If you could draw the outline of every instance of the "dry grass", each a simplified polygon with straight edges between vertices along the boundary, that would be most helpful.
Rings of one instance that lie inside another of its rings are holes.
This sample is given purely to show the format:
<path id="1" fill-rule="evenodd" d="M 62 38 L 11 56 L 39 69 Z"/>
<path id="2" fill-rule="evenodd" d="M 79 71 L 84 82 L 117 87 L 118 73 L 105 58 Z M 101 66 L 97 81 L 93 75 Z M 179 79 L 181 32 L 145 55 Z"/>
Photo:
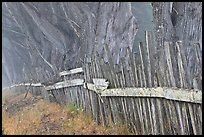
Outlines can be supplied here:
<path id="1" fill-rule="evenodd" d="M 24 135 L 28 134 L 37 135 L 47 135 L 52 134 L 59 135 L 63 134 L 68 135 L 88 135 L 101 134 L 105 135 L 114 134 L 132 134 L 128 130 L 127 126 L 123 125 L 115 126 L 112 124 L 108 127 L 101 125 L 97 125 L 96 121 L 93 121 L 90 115 L 84 113 L 81 108 L 78 108 L 72 105 L 62 106 L 58 104 L 49 102 L 40 98 L 38 101 L 33 104 L 28 106 L 24 106 L 22 110 L 15 113 L 11 115 L 5 111 L 2 112 L 2 127 L 4 130 L 4 134 L 19 135 Z M 21 97 L 19 96 L 12 100 L 21 99 Z M 32 98 L 32 95 L 29 95 L 28 98 Z"/>

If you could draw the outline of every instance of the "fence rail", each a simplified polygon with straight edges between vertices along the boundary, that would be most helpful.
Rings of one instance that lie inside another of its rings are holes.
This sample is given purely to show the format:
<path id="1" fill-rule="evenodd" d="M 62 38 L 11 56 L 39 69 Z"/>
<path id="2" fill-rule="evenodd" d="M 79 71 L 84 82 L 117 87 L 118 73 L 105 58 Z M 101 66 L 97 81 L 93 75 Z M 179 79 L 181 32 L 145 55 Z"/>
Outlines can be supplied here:
<path id="1" fill-rule="evenodd" d="M 91 83 L 86 83 L 85 85 L 84 83 L 84 88 L 94 91 L 101 96 L 105 96 L 114 97 L 118 96 L 123 97 L 154 97 L 167 99 L 181 101 L 196 103 L 198 103 L 202 104 L 202 91 L 196 90 L 197 91 L 193 90 L 180 89 L 164 87 L 148 88 L 121 88 L 107 89 L 101 86 L 98 86 Z"/>

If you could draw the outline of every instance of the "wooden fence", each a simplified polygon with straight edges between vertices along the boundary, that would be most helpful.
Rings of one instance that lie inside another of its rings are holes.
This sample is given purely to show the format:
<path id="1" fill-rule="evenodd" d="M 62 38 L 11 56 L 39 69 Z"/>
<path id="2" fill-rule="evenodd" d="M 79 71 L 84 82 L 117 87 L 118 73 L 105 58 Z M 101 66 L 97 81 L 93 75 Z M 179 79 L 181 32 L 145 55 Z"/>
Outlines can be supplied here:
<path id="1" fill-rule="evenodd" d="M 198 43 L 193 45 L 193 52 L 191 60 L 195 61 L 195 66 L 188 66 L 189 57 L 185 53 L 181 42 L 177 42 L 174 44 L 170 42 L 165 42 L 164 46 L 160 48 L 154 48 L 152 37 L 150 32 L 146 32 L 146 44 L 139 43 L 139 53 L 132 53 L 128 47 L 126 53 L 125 57 L 121 58 L 119 64 L 113 64 L 112 60 L 112 56 L 107 45 L 104 48 L 105 53 L 108 58 L 108 62 L 94 54 L 90 62 L 85 63 L 82 68 L 77 68 L 59 73 L 64 80 L 49 86 L 38 85 L 38 91 L 47 99 L 61 103 L 70 103 L 82 107 L 84 111 L 91 114 L 96 121 L 100 124 L 108 125 L 110 121 L 116 124 L 123 123 L 127 123 L 132 131 L 136 134 L 202 134 L 202 66 L 202 55 L 200 52 Z M 36 95 L 38 92 L 34 89 L 36 85 L 32 85 Z M 29 84 L 25 85 L 28 89 Z"/>
<path id="2" fill-rule="evenodd" d="M 139 43 L 139 53 L 132 53 L 129 48 L 127 48 L 125 57 L 121 58 L 118 64 L 113 64 L 112 57 L 108 45 L 104 45 L 104 50 L 108 60 L 106 61 L 95 54 L 93 55 L 92 60 L 84 65 L 85 83 L 86 83 L 85 88 L 91 91 L 95 91 L 92 96 L 98 93 L 97 99 L 93 100 L 92 106 L 93 110 L 93 115 L 98 122 L 103 121 L 106 125 L 109 114 L 111 115 L 112 121 L 115 123 L 127 122 L 133 131 L 137 134 L 202 134 L 202 91 L 202 57 L 201 48 L 198 43 L 193 43 L 191 50 L 192 54 L 188 54 L 183 46 L 181 40 L 175 43 L 169 42 L 165 42 L 163 46 L 157 48 L 153 43 L 151 32 L 145 32 L 146 39 L 145 44 Z M 110 82 L 109 89 L 95 85 L 93 80 L 97 78 L 103 78 Z M 189 61 L 194 61 L 194 66 L 189 66 Z"/>

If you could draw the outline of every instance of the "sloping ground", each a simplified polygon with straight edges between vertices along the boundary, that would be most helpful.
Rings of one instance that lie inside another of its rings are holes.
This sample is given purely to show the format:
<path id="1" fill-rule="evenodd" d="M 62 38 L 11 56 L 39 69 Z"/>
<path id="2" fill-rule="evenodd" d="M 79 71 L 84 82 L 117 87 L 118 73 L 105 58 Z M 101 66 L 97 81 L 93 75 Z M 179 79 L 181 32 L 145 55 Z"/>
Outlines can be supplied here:
<path id="1" fill-rule="evenodd" d="M 29 93 L 24 100 L 25 93 L 20 95 L 14 95 L 7 97 L 3 103 L 2 112 L 2 130 L 3 134 L 12 134 L 27 135 L 25 134 L 34 135 L 41 135 L 58 134 L 73 135 L 77 134 L 80 135 L 84 135 L 105 134 L 103 135 L 116 134 L 118 135 L 123 134 L 132 134 L 128 129 L 126 125 L 122 125 L 114 126 L 112 123 L 110 126 L 106 127 L 102 125 L 99 125 L 91 119 L 91 116 L 84 113 L 81 108 L 77 108 L 72 105 L 66 105 L 62 106 L 58 104 L 49 102 L 45 100 L 40 97 L 33 96 Z"/>

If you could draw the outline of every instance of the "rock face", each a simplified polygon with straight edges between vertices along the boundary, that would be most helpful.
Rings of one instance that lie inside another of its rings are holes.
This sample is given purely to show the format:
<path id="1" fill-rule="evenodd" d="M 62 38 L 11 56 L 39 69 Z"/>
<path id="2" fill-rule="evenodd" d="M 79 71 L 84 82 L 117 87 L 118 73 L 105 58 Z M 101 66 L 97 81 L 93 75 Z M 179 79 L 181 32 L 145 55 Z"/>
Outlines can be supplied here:
<path id="1" fill-rule="evenodd" d="M 202 2 L 154 2 L 152 3 L 153 9 L 153 13 L 155 26 L 155 30 L 157 45 L 163 45 L 164 41 L 176 41 L 181 40 L 185 46 L 186 50 L 191 48 L 192 43 L 198 43 L 202 46 Z"/>
<path id="2" fill-rule="evenodd" d="M 103 2 L 95 2 L 91 3 L 85 2 L 73 3 L 75 2 L 51 3 L 42 2 L 38 3 L 31 2 L 21 3 L 8 3 L 2 3 L 3 52 L 2 61 L 3 68 L 2 69 L 3 79 L 11 83 L 26 81 L 45 81 L 54 76 L 56 78 L 59 71 L 65 70 L 81 66 L 85 56 L 91 58 L 92 55 L 97 52 L 101 57 L 104 56 L 103 48 L 106 43 L 109 46 L 112 54 L 114 55 L 113 62 L 117 64 L 119 60 L 125 53 L 124 48 L 129 46 L 132 50 L 133 43 L 137 30 L 137 23 L 131 11 L 131 4 L 128 2 L 113 2 L 109 3 Z"/>
<path id="3" fill-rule="evenodd" d="M 172 60 L 173 64 L 176 64 L 176 55 L 177 51 L 175 47 L 175 42 L 180 41 L 182 42 L 184 54 L 186 59 L 184 63 L 185 69 L 188 73 L 188 78 L 190 85 L 200 85 L 194 87 L 199 87 L 199 89 L 202 89 L 202 62 L 201 64 L 202 58 L 202 2 L 152 2 L 153 10 L 153 14 L 155 26 L 155 31 L 157 46 L 157 52 L 161 51 L 161 54 L 158 54 L 162 57 L 164 52 L 162 52 L 163 46 L 165 41 L 172 42 L 172 50 L 175 55 Z M 161 69 L 165 68 L 163 64 L 165 64 L 164 59 L 160 58 L 159 61 L 159 65 Z M 173 65 L 173 69 L 175 73 L 175 78 L 178 80 L 179 73 L 176 70 L 177 65 Z M 199 81 L 198 84 L 194 84 L 195 80 Z M 195 58 L 195 51 L 198 56 L 198 58 Z M 197 50 L 194 49 L 197 47 Z M 193 87 L 188 87 L 191 88 Z"/>

